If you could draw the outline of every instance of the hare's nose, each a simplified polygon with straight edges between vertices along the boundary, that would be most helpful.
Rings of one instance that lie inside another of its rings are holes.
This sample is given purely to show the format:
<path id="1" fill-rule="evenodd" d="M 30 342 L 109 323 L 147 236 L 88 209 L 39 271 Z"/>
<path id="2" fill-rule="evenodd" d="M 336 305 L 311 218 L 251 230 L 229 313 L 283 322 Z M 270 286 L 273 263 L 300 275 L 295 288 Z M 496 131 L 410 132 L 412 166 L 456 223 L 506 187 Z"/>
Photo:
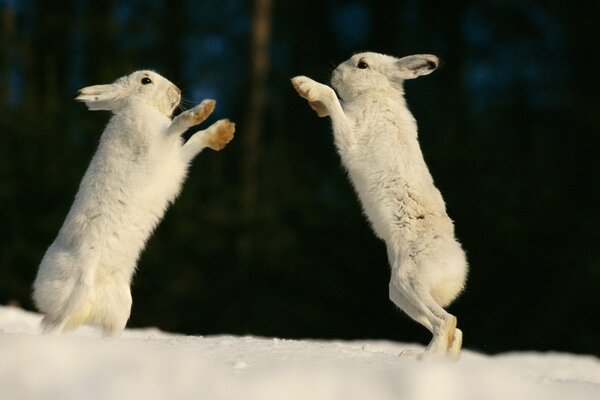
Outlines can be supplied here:
<path id="1" fill-rule="evenodd" d="M 170 86 L 167 93 L 169 96 L 170 97 L 176 97 L 180 95 L 181 91 L 178 87 L 174 86 Z"/>
<path id="2" fill-rule="evenodd" d="M 181 93 L 180 89 L 175 86 L 171 86 L 167 91 L 167 98 L 169 99 L 170 103 L 174 105 L 178 104 L 181 98 Z"/>

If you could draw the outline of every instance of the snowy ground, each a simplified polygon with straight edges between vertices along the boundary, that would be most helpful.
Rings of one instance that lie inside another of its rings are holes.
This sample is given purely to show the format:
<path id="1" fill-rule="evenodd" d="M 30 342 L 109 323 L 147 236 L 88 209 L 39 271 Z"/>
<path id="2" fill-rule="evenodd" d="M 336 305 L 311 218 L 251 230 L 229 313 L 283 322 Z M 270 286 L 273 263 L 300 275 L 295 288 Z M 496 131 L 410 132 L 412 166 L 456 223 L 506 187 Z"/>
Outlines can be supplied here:
<path id="1" fill-rule="evenodd" d="M 0 400 L 139 399 L 257 399 L 266 400 L 361 399 L 446 400 L 545 399 L 600 399 L 600 359 L 590 356 L 550 353 L 512 353 L 490 356 L 465 350 L 458 363 L 436 362 L 422 362 L 397 356 L 408 345 L 397 343 L 375 341 L 338 342 L 326 341 L 304 341 L 228 336 L 208 337 L 172 335 L 154 329 L 128 330 L 118 339 L 101 338 L 92 328 L 82 328 L 71 334 L 63 336 L 42 336 L 37 333 L 40 316 L 16 308 L 0 306 Z"/>

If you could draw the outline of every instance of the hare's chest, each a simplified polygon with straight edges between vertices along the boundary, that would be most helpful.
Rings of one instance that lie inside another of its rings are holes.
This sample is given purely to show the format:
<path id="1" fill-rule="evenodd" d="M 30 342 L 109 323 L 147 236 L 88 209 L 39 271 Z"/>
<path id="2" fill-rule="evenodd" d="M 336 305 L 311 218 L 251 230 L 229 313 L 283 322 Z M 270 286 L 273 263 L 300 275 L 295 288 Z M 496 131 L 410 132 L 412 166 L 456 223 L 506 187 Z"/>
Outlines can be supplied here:
<path id="1" fill-rule="evenodd" d="M 342 155 L 343 162 L 345 163 L 348 170 L 357 175 L 366 177 L 374 175 L 380 175 L 382 171 L 394 169 L 396 164 L 404 157 L 402 147 L 393 131 L 389 130 L 387 126 L 375 124 L 363 125 L 358 124 L 352 132 L 352 137 L 351 144 Z"/>
<path id="2" fill-rule="evenodd" d="M 181 161 L 181 139 L 177 137 L 167 138 L 151 131 L 142 132 L 143 131 L 130 131 L 128 135 L 116 135 L 105 137 L 92 163 L 93 176 L 95 180 L 114 190 L 125 191 L 132 197 L 141 196 L 155 196 L 164 197 L 166 192 L 177 190 L 172 187 L 174 183 L 178 182 L 185 173 L 186 167 Z"/>

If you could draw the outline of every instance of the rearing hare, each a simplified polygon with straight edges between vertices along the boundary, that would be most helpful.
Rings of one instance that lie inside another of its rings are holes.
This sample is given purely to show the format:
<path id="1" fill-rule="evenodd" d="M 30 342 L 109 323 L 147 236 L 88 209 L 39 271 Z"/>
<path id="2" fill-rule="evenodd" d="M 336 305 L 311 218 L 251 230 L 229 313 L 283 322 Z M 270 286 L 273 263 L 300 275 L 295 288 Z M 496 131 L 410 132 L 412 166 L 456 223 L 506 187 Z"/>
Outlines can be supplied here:
<path id="1" fill-rule="evenodd" d="M 448 356 L 458 359 L 462 342 L 462 332 L 456 328 L 457 319 L 442 309 L 455 299 L 464 287 L 468 268 L 464 252 L 455 238 L 453 223 L 447 214 L 442 196 L 436 187 L 423 158 L 417 138 L 417 125 L 404 100 L 403 81 L 433 72 L 439 65 L 438 57 L 431 55 L 412 55 L 400 59 L 376 53 L 361 53 L 340 64 L 333 72 L 331 82 L 334 89 L 303 76 L 292 78 L 292 84 L 297 91 L 321 117 L 331 116 L 335 145 L 376 235 L 385 241 L 391 270 L 389 293 L 391 300 L 408 315 L 433 333 L 433 338 L 423 356 Z"/>
<path id="2" fill-rule="evenodd" d="M 162 218 L 169 204 L 175 200 L 185 179 L 189 163 L 205 146 L 220 151 L 233 137 L 235 124 L 227 120 L 220 120 L 205 130 L 196 133 L 184 143 L 181 136 L 187 129 L 204 121 L 214 110 L 215 100 L 207 100 L 171 120 L 171 115 L 181 98 L 180 90 L 173 84 L 153 71 L 137 71 L 110 84 L 85 87 L 78 92 L 75 99 L 85 103 L 90 110 L 109 110 L 114 114 L 102 134 L 98 148 L 82 180 L 73 204 L 56 238 L 43 257 L 34 285 L 34 300 L 39 310 L 45 314 L 42 323 L 43 331 L 58 333 L 85 324 L 98 326 L 107 334 L 118 334 L 123 330 L 130 315 L 131 304 L 130 283 L 139 256 L 152 232 Z"/>

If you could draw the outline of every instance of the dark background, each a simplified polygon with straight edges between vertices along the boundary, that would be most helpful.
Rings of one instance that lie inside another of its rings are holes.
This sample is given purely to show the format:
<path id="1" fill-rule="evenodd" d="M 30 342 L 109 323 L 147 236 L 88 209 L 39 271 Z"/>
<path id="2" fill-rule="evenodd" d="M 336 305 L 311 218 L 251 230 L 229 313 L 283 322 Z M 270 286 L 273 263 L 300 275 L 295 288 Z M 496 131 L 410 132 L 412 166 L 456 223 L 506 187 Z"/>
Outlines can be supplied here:
<path id="1" fill-rule="evenodd" d="M 430 2 L 426 1 L 195 1 L 76 0 L 62 1 L 0 0 L 0 304 L 17 304 L 33 310 L 30 292 L 39 262 L 61 225 L 110 114 L 90 111 L 70 99 L 83 86 L 110 82 L 139 68 L 153 68 L 182 88 L 188 108 L 205 98 L 216 98 L 219 106 L 209 122 L 226 117 L 237 121 L 236 139 L 220 154 L 207 150 L 196 159 L 182 193 L 146 246 L 133 283 L 133 307 L 129 326 L 157 326 L 164 330 L 193 334 L 247 334 L 296 338 L 381 338 L 428 343 L 430 333 L 397 310 L 387 298 L 389 270 L 384 245 L 372 235 L 334 149 L 328 120 L 319 118 L 293 90 L 288 79 L 301 73 L 326 83 L 333 67 L 358 51 L 369 50 L 401 56 L 416 53 L 434 53 L 445 59 L 445 66 L 433 75 L 406 83 L 407 100 L 419 124 L 422 149 L 468 255 L 471 270 L 466 292 L 448 310 L 457 315 L 465 336 L 465 347 L 490 353 L 511 350 L 555 350 L 599 354 L 600 298 L 599 138 L 600 94 L 600 1 L 527 0 Z"/>

